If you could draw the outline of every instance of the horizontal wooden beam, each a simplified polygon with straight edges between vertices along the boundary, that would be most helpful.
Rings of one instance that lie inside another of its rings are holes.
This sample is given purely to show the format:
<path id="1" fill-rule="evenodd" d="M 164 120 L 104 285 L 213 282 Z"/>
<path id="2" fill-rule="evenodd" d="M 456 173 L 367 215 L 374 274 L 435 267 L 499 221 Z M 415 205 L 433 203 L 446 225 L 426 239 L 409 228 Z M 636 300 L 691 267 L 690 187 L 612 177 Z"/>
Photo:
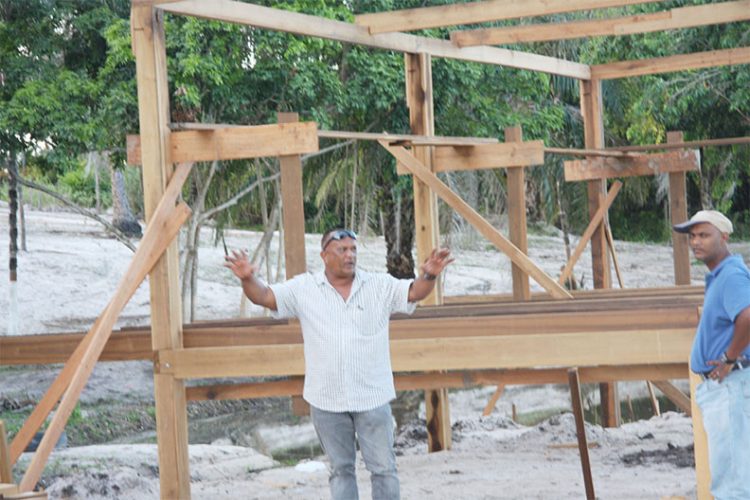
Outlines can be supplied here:
<path id="1" fill-rule="evenodd" d="M 643 152 L 657 150 L 667 150 L 691 148 L 716 147 L 723 146 L 741 145 L 750 144 L 750 137 L 735 137 L 733 138 L 705 139 L 701 140 L 687 141 L 675 143 L 667 143 L 647 145 L 620 146 L 611 149 L 626 152 Z"/>
<path id="2" fill-rule="evenodd" d="M 491 1 L 463 3 L 376 13 L 362 14 L 355 16 L 355 23 L 368 27 L 370 34 L 400 31 L 410 31 L 429 28 L 478 23 L 526 17 L 540 16 L 584 10 L 650 3 L 657 0 L 527 0 L 523 1 L 511 0 L 495 0 Z"/>
<path id="3" fill-rule="evenodd" d="M 539 165 L 544 163 L 544 141 L 525 141 L 527 142 L 487 144 L 471 146 L 435 146 L 433 160 L 434 172 L 440 172 L 462 170 L 470 170 Z M 397 173 L 402 176 L 411 172 L 397 161 Z"/>
<path id="4" fill-rule="evenodd" d="M 577 303 L 592 298 L 606 298 L 619 299 L 637 296 L 641 298 L 652 297 L 663 297 L 679 295 L 684 297 L 689 296 L 699 297 L 698 302 L 702 302 L 704 287 L 697 285 L 675 286 L 651 288 L 628 288 L 622 289 L 616 288 L 581 290 L 570 291 Z M 444 297 L 444 305 L 473 304 L 503 304 L 512 303 L 516 301 L 511 293 L 499 293 L 497 294 L 469 295 L 449 295 Z M 533 292 L 530 297 L 532 302 L 548 301 L 553 299 L 545 292 Z"/>
<path id="5" fill-rule="evenodd" d="M 600 19 L 560 23 L 530 24 L 507 27 L 457 31 L 451 33 L 451 39 L 457 46 L 494 45 L 528 42 L 550 41 L 611 35 L 625 35 L 686 28 L 742 21 L 750 19 L 750 0 L 735 1 L 677 8 L 649 14 L 642 14 L 605 19 Z"/>
<path id="6" fill-rule="evenodd" d="M 318 145 L 317 126 L 315 122 L 303 122 L 250 126 L 220 127 L 207 129 L 176 131 L 170 133 L 171 156 L 170 161 L 174 163 L 238 159 L 301 154 L 315 152 L 319 149 Z M 141 164 L 141 154 L 140 135 L 127 135 L 127 160 L 129 164 L 137 165 Z"/>
<path id="7" fill-rule="evenodd" d="M 465 337 L 391 340 L 392 367 L 394 371 L 419 371 L 508 368 L 532 368 L 562 366 L 583 366 L 682 363 L 688 358 L 695 328 L 557 333 L 553 334 L 501 335 L 482 337 Z M 157 352 L 156 373 L 170 374 L 179 379 L 193 379 L 223 377 L 304 375 L 304 357 L 302 345 L 277 345 L 273 346 L 251 346 L 224 348 L 205 348 L 164 350 Z"/>
<path id="8" fill-rule="evenodd" d="M 609 150 L 603 149 L 584 149 L 568 148 L 544 147 L 544 153 L 549 154 L 555 154 L 573 156 L 594 156 L 622 158 L 631 158 L 641 156 L 640 154 L 632 152 L 618 150 L 614 148 Z"/>
<path id="9" fill-rule="evenodd" d="M 588 65 L 540 55 L 491 47 L 478 47 L 458 48 L 451 41 L 399 33 L 372 35 L 367 28 L 350 23 L 230 0 L 213 0 L 209 2 L 198 0 L 185 0 L 158 7 L 172 13 L 235 23 L 273 30 L 334 40 L 359 45 L 406 53 L 425 53 L 433 56 L 473 62 L 498 65 L 559 75 L 586 80 L 590 78 L 590 71 Z M 556 0 L 566 4 L 568 0 Z M 642 0 L 630 2 L 642 4 Z"/>
<path id="10" fill-rule="evenodd" d="M 591 78 L 601 80 L 621 78 L 666 73 L 729 65 L 750 64 L 750 47 L 741 47 L 743 48 L 726 49 L 656 58 L 625 61 L 591 66 Z"/>
<path id="11" fill-rule="evenodd" d="M 490 144 L 495 144 L 499 142 L 497 138 L 461 137 L 433 136 L 401 134 L 379 133 L 357 132 L 343 131 L 318 130 L 318 137 L 322 138 L 341 139 L 370 140 L 378 141 L 383 140 L 393 143 L 397 143 L 428 146 L 426 145 L 443 146 L 474 146 Z"/>
<path id="12" fill-rule="evenodd" d="M 562 384 L 567 382 L 567 368 L 543 368 L 541 369 L 512 369 L 410 374 L 399 373 L 393 374 L 396 391 L 417 390 L 434 390 L 444 388 L 467 388 L 485 385 L 493 385 Z M 228 400 L 291 396 L 302 395 L 304 378 L 297 376 L 284 380 L 244 383 L 205 385 L 194 386 L 186 388 L 187 399 L 192 401 L 207 400 Z M 667 363 L 665 364 L 619 366 L 580 367 L 579 372 L 582 383 L 593 383 L 638 380 L 662 379 L 667 380 L 688 378 L 688 363 Z"/>
<path id="13" fill-rule="evenodd" d="M 696 171 L 700 168 L 699 150 L 681 150 L 630 158 L 600 158 L 568 161 L 564 161 L 565 181 L 577 181 L 635 176 L 654 175 L 662 173 Z"/>

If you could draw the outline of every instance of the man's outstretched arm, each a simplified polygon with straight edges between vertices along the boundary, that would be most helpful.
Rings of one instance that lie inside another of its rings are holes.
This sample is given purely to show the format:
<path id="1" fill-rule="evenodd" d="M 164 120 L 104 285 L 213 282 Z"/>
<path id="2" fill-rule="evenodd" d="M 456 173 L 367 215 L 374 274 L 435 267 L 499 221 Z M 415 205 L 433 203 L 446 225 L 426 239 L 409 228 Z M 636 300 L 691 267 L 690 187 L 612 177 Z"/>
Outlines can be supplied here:
<path id="1" fill-rule="evenodd" d="M 274 311 L 278 310 L 275 296 L 272 290 L 261 280 L 255 276 L 259 266 L 251 264 L 245 251 L 232 251 L 232 255 L 226 255 L 224 266 L 231 270 L 241 281 L 242 287 L 245 294 L 253 303 L 267 308 Z"/>

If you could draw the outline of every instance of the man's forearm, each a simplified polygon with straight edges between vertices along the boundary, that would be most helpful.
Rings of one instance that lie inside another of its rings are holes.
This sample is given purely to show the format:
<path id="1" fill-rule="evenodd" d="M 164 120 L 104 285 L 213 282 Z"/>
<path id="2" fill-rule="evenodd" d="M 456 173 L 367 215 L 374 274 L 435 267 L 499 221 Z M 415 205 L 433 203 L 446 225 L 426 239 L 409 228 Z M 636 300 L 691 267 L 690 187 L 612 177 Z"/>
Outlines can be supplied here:
<path id="1" fill-rule="evenodd" d="M 275 298 L 270 288 L 261 280 L 251 275 L 249 278 L 242 279 L 241 282 L 243 291 L 250 301 L 258 305 L 275 310 L 276 308 Z"/>
<path id="2" fill-rule="evenodd" d="M 423 273 L 415 279 L 410 288 L 409 295 L 409 302 L 416 302 L 424 299 L 431 293 L 435 285 L 437 277 Z"/>
<path id="3" fill-rule="evenodd" d="M 750 343 L 750 308 L 745 308 L 737 317 L 735 321 L 733 337 L 725 353 L 728 359 L 736 359 L 741 356 L 743 352 Z"/>

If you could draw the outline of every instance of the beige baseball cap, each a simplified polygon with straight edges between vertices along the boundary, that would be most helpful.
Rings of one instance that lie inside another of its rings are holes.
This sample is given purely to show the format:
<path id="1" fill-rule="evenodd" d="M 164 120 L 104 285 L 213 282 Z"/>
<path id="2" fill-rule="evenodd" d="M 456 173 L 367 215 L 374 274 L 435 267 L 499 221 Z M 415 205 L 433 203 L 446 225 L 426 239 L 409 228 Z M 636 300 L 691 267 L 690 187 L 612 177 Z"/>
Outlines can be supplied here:
<path id="1" fill-rule="evenodd" d="M 733 226 L 731 221 L 726 216 L 719 212 L 714 210 L 701 210 L 696 213 L 687 221 L 673 226 L 674 230 L 681 233 L 688 233 L 691 227 L 700 223 L 709 223 L 715 226 L 721 233 L 731 234 L 733 231 Z"/>

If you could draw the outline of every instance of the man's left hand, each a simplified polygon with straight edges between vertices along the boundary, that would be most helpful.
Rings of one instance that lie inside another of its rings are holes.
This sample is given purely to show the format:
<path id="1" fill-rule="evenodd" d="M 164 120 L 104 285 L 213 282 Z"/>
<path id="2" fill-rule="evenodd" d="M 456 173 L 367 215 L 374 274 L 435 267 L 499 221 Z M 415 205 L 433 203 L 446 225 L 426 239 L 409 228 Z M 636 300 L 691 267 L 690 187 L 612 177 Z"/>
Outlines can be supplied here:
<path id="1" fill-rule="evenodd" d="M 723 360 L 711 360 L 706 363 L 714 367 L 712 371 L 710 372 L 709 377 L 711 380 L 715 380 L 721 383 L 725 377 L 732 371 L 733 365 L 725 363 Z"/>
<path id="2" fill-rule="evenodd" d="M 438 249 L 433 249 L 430 255 L 421 267 L 422 272 L 435 276 L 438 276 L 447 266 L 455 260 L 451 256 L 450 250 L 446 248 L 442 248 Z"/>

